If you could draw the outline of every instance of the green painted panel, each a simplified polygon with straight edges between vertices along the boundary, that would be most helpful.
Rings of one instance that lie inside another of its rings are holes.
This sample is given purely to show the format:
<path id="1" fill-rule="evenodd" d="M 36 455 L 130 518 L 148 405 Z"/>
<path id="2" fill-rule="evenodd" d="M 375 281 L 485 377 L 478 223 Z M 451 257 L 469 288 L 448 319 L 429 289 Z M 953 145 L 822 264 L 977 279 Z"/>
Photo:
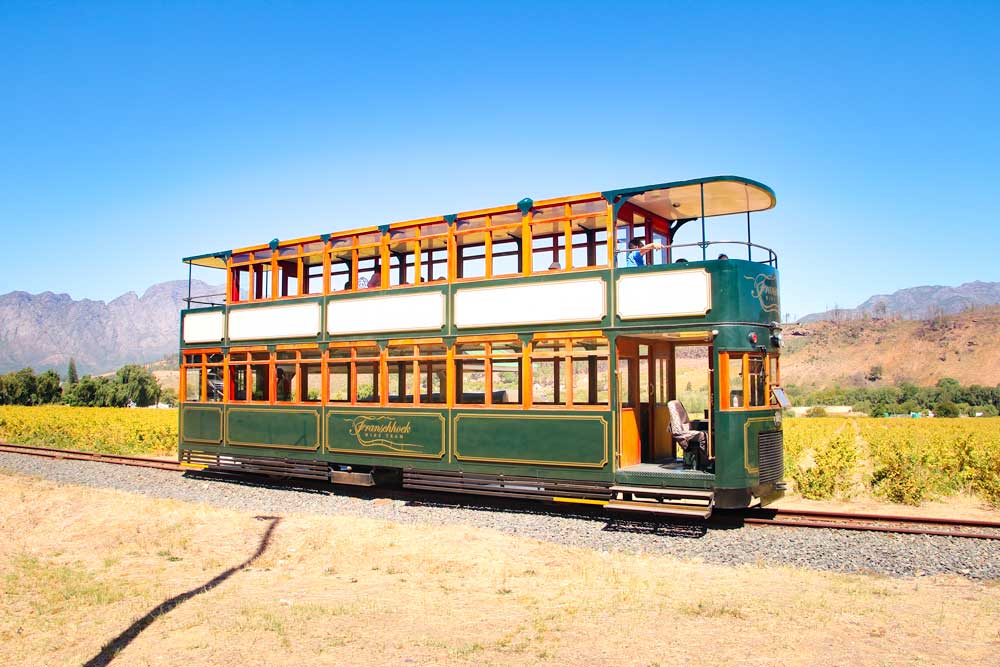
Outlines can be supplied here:
<path id="1" fill-rule="evenodd" d="M 326 451 L 348 453 L 406 458 L 427 458 L 440 459 L 445 456 L 446 419 L 442 413 L 412 412 L 376 409 L 372 410 L 340 410 L 327 412 L 327 434 Z"/>
<path id="2" fill-rule="evenodd" d="M 227 445 L 284 449 L 318 450 L 320 445 L 320 408 L 256 408 L 230 407 L 226 413 Z"/>
<path id="3" fill-rule="evenodd" d="M 758 477 L 758 463 L 757 436 L 762 431 L 771 431 L 776 429 L 774 418 L 776 410 L 770 409 L 755 411 L 716 411 L 714 425 L 716 435 L 716 486 L 723 488 L 746 488 L 756 484 Z"/>
<path id="4" fill-rule="evenodd" d="M 222 439 L 223 407 L 219 406 L 184 406 L 181 410 L 181 439 L 186 442 L 217 445 L 221 443 Z"/>
<path id="5" fill-rule="evenodd" d="M 595 468 L 603 468 L 609 460 L 609 422 L 605 415 L 555 415 L 535 414 L 520 412 L 485 414 L 480 412 L 456 414 L 453 420 L 454 458 L 460 462 L 487 462 Z"/>

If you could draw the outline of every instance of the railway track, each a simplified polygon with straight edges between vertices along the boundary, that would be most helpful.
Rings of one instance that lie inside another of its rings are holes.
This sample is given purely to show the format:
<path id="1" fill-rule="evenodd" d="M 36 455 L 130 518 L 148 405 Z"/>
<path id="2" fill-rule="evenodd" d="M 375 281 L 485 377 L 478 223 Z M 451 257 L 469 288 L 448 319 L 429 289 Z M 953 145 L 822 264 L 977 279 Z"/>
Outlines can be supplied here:
<path id="1" fill-rule="evenodd" d="M 974 539 L 1000 540 L 1000 521 L 972 520 L 859 513 L 827 512 L 812 510 L 771 509 L 744 510 L 736 515 L 744 525 L 808 528 L 816 528 L 969 538 Z M 159 459 L 0 443 L 0 451 L 55 459 L 88 461 L 180 472 L 190 470 L 180 464 Z M 407 495 L 420 496 L 406 491 Z M 396 489 L 395 494 L 404 493 Z"/>
<path id="2" fill-rule="evenodd" d="M 884 532 L 893 533 L 1000 540 L 1000 522 L 994 521 L 857 513 L 829 512 L 812 510 L 775 509 L 771 510 L 752 510 L 745 513 L 742 520 L 744 524 L 756 526 L 772 526 Z"/>
<path id="3" fill-rule="evenodd" d="M 51 448 L 0 443 L 0 452 L 5 452 L 29 455 L 55 459 L 91 461 L 113 464 L 150 468 L 173 471 L 181 471 L 186 470 L 180 464 L 160 459 L 108 454 Z"/>

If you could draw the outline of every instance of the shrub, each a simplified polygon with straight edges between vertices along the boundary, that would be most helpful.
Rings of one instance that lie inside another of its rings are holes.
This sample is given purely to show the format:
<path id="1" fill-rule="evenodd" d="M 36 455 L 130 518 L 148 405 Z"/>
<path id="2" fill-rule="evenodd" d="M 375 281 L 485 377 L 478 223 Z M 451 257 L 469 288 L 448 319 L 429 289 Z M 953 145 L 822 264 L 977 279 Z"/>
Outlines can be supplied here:
<path id="1" fill-rule="evenodd" d="M 934 411 L 936 416 L 941 417 L 956 417 L 960 416 L 960 411 L 958 407 L 954 402 L 946 401 L 938 404 Z"/>
<path id="2" fill-rule="evenodd" d="M 818 418 L 827 417 L 828 415 L 825 407 L 819 406 L 813 406 L 808 409 L 805 414 L 806 417 L 814 418 Z"/>

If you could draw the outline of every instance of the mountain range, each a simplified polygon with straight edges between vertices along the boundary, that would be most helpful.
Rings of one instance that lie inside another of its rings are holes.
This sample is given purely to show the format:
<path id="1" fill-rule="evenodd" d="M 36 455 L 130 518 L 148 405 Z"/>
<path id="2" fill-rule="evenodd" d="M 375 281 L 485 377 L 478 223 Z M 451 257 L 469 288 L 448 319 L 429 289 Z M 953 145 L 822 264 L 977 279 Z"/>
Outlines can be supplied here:
<path id="1" fill-rule="evenodd" d="M 31 366 L 38 372 L 52 368 L 64 376 L 70 358 L 75 359 L 79 374 L 108 372 L 128 363 L 146 363 L 176 352 L 179 338 L 179 314 L 188 293 L 188 281 L 181 280 L 154 284 L 140 297 L 134 292 L 129 292 L 109 302 L 72 299 L 68 294 L 47 292 L 36 295 L 17 290 L 0 296 L 0 373 Z M 223 289 L 196 280 L 192 282 L 192 294 L 218 293 Z"/>
<path id="2" fill-rule="evenodd" d="M 922 286 L 903 289 L 887 295 L 874 295 L 855 308 L 844 309 L 838 308 L 805 316 L 798 322 L 839 321 L 862 319 L 866 317 L 911 319 L 916 320 L 960 313 L 967 310 L 1000 304 L 1000 282 L 987 282 L 975 281 L 954 287 L 946 286 Z"/>

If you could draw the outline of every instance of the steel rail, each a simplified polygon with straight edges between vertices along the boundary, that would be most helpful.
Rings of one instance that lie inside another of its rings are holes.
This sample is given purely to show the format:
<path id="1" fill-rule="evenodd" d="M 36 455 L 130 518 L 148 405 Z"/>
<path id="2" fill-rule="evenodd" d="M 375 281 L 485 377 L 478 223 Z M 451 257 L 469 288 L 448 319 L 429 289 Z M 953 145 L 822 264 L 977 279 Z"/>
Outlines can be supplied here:
<path id="1" fill-rule="evenodd" d="M 164 460 L 145 457 L 139 457 L 72 450 L 0 443 L 0 452 L 23 454 L 55 459 L 90 461 L 97 462 L 174 471 L 182 471 L 187 470 L 179 464 Z"/>
<path id="2" fill-rule="evenodd" d="M 862 513 L 828 512 L 813 510 L 769 510 L 770 516 L 760 516 L 761 512 L 745 514 L 743 522 L 750 525 L 767 525 L 789 527 L 820 528 L 953 537 L 1000 540 L 1000 522 L 987 520 L 942 518 Z M 997 533 L 969 532 L 958 530 L 948 530 L 931 528 L 930 526 L 949 526 L 955 528 L 983 528 L 996 529 Z"/>

